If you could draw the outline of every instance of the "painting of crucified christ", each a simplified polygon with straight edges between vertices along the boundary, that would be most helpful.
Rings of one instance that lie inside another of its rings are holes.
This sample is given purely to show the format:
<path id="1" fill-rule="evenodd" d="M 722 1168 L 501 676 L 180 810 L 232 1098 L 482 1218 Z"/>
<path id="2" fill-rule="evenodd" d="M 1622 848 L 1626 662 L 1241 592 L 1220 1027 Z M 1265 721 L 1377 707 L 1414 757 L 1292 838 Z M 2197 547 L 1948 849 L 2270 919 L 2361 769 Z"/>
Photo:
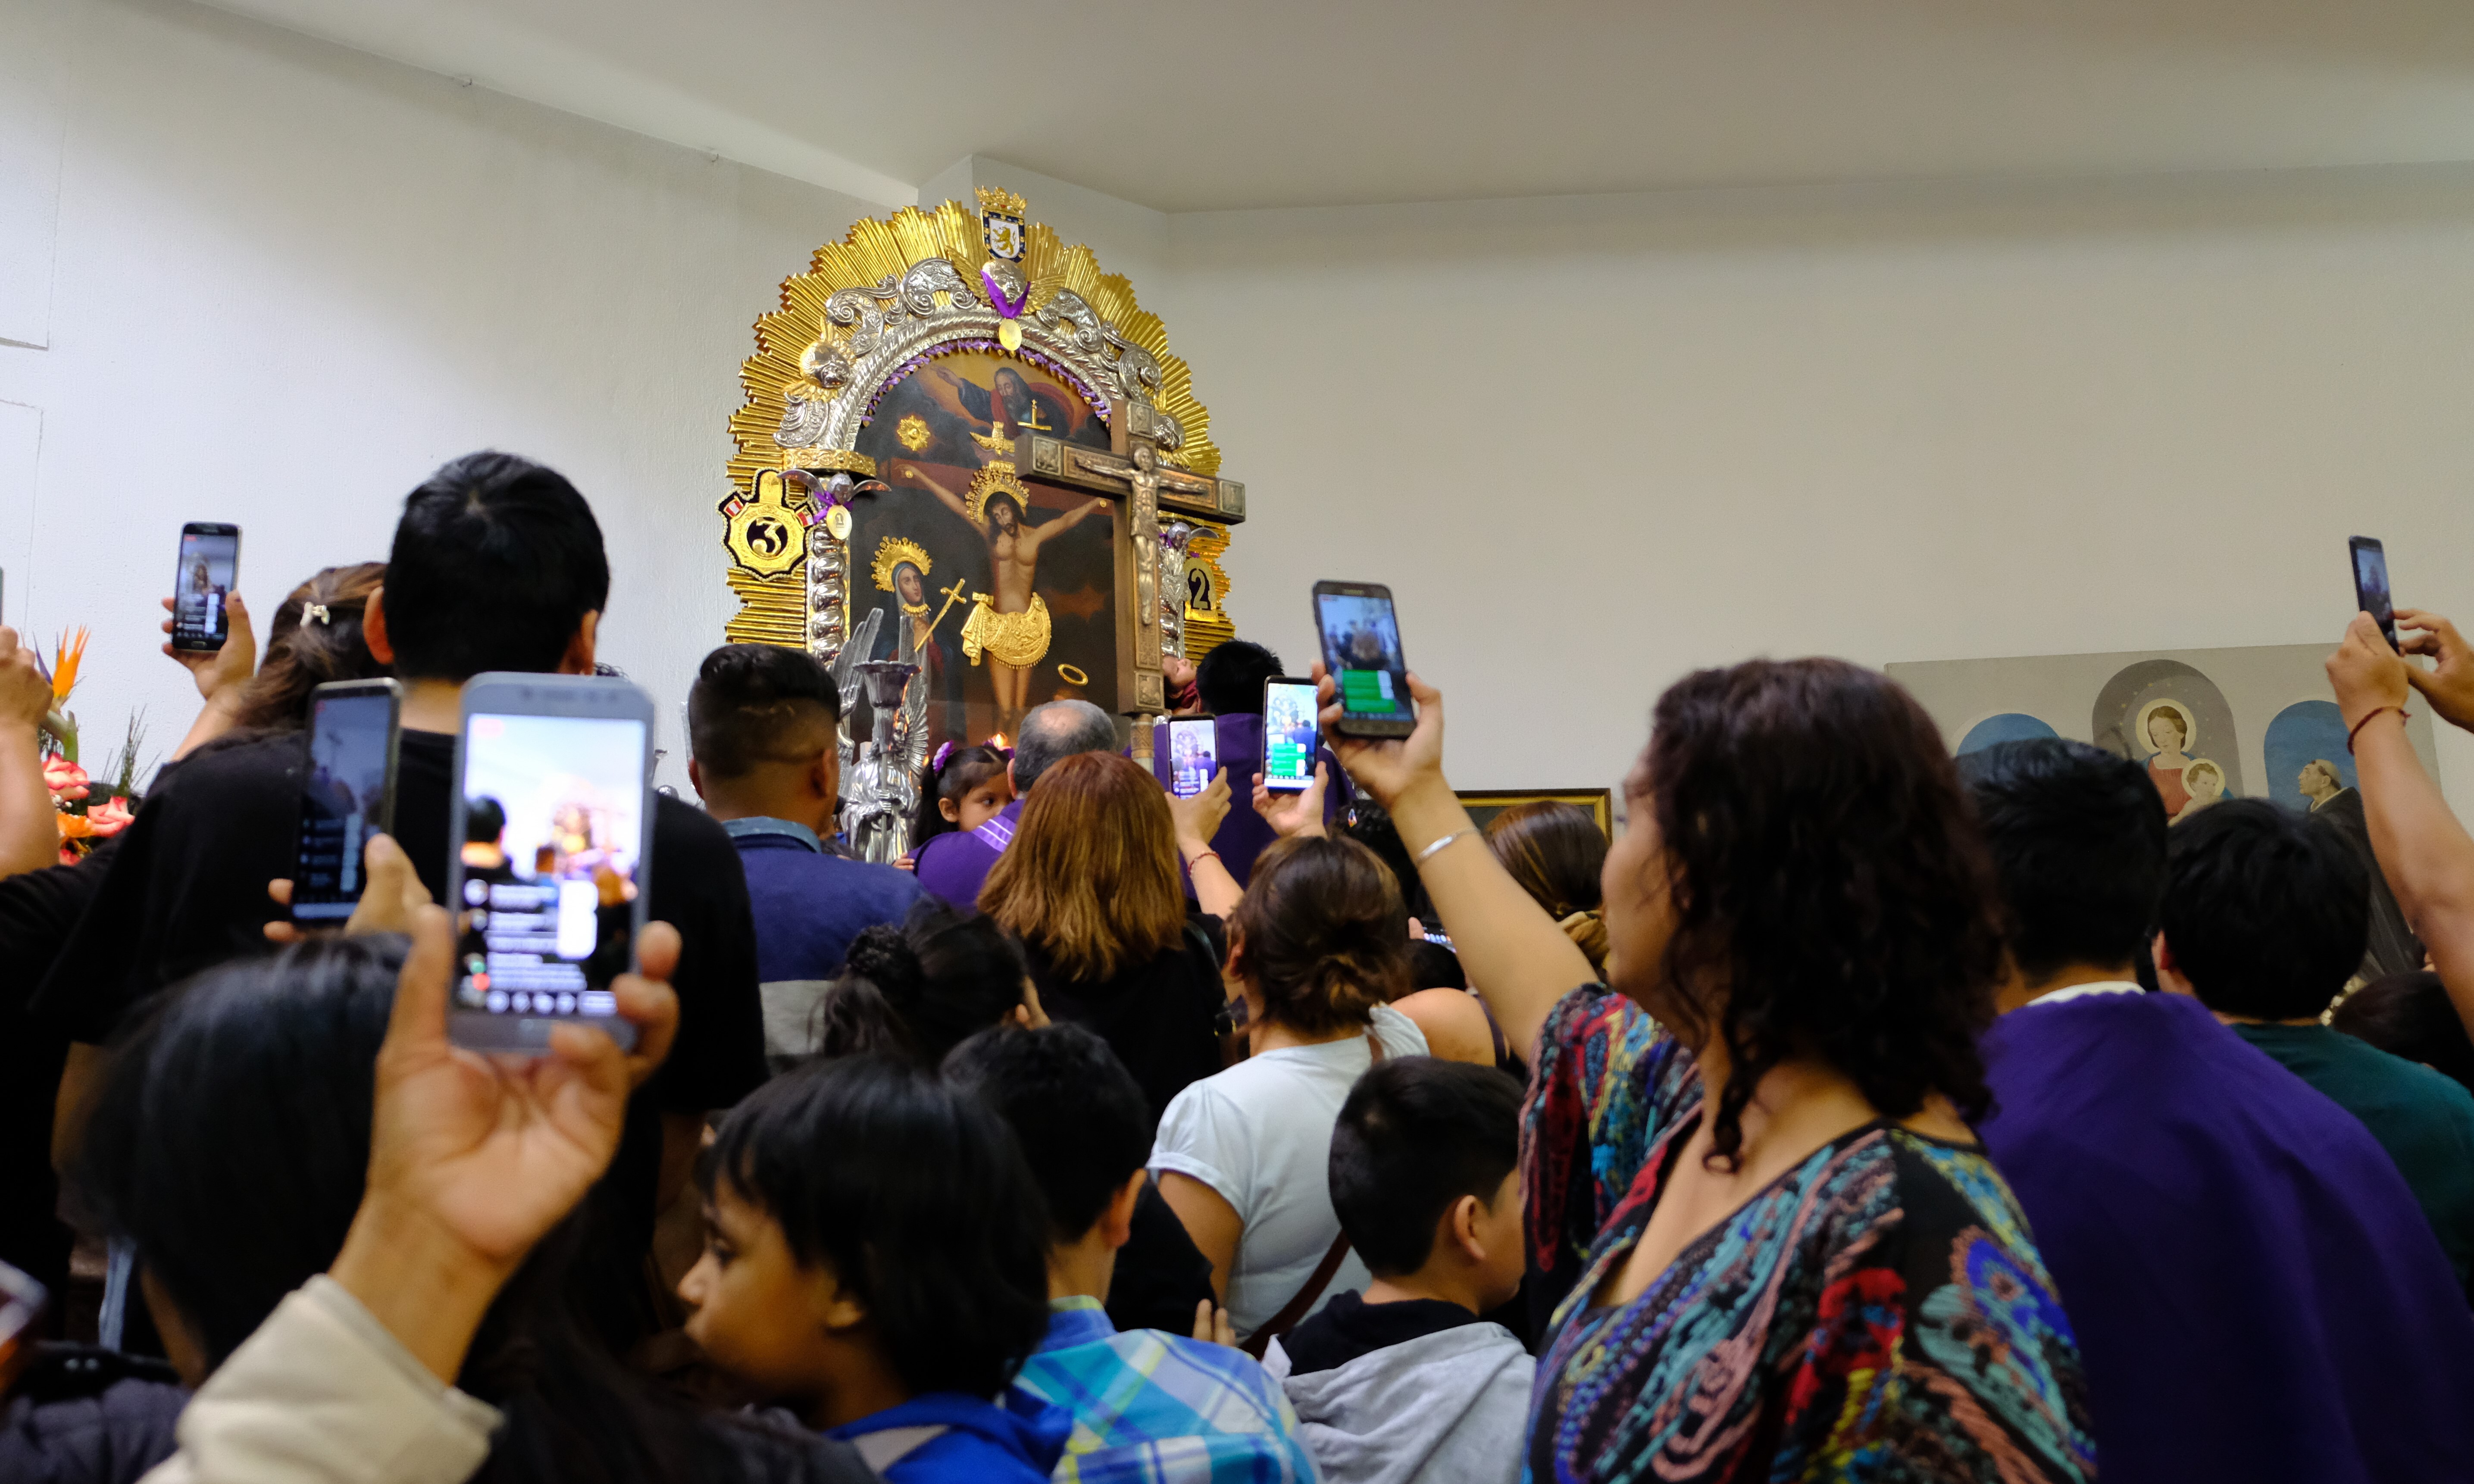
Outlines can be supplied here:
<path id="1" fill-rule="evenodd" d="M 885 392 L 856 447 L 876 461 L 886 489 L 857 500 L 849 547 L 853 573 L 865 575 L 882 555 L 885 578 L 859 577 L 855 619 L 869 603 L 886 610 L 870 658 L 891 659 L 903 634 L 929 692 L 932 741 L 980 742 L 1015 736 L 1028 708 L 1059 697 L 1086 698 L 1113 711 L 1118 708 L 1117 512 L 1111 499 L 1031 481 L 1015 468 L 1013 436 L 1038 430 L 1084 447 L 1107 448 L 1107 426 L 1076 387 L 1038 363 L 973 350 L 939 357 Z"/>

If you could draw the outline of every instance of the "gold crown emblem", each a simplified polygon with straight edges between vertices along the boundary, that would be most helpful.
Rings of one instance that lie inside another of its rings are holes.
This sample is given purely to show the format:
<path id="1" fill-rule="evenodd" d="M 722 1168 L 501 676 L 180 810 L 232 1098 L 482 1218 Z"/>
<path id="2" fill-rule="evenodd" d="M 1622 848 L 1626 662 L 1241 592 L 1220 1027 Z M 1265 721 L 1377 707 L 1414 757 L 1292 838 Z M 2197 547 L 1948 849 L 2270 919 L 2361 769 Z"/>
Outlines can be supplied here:
<path id="1" fill-rule="evenodd" d="M 1021 217 L 1027 212 L 1027 202 L 1019 194 L 1000 187 L 981 186 L 975 191 L 981 212 Z"/>
<path id="2" fill-rule="evenodd" d="M 986 505 L 991 496 L 1002 495 L 1010 499 L 1020 513 L 1028 514 L 1029 493 L 1010 459 L 992 461 L 978 472 L 968 490 L 966 503 L 968 519 L 976 524 L 982 522 Z"/>
<path id="3" fill-rule="evenodd" d="M 917 568 L 923 579 L 933 571 L 933 560 L 920 547 L 906 538 L 888 537 L 880 543 L 873 564 L 872 574 L 877 588 L 887 593 L 896 593 L 895 573 L 898 566 L 908 563 Z"/>

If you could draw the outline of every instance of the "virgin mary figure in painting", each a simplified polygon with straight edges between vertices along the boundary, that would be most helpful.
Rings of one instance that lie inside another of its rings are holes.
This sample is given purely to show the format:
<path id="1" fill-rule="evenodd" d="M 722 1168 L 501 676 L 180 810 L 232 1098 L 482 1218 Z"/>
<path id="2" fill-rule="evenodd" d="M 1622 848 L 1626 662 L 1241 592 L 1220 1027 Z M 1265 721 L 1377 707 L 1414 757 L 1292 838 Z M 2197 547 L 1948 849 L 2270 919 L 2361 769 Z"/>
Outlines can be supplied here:
<path id="1" fill-rule="evenodd" d="M 2164 802 L 2169 818 L 2178 817 L 2192 800 L 2183 774 L 2193 760 L 2184 750 L 2191 740 L 2192 728 L 2187 708 L 2172 700 L 2151 702 L 2140 718 L 2140 735 L 2155 750 L 2145 765 Z"/>

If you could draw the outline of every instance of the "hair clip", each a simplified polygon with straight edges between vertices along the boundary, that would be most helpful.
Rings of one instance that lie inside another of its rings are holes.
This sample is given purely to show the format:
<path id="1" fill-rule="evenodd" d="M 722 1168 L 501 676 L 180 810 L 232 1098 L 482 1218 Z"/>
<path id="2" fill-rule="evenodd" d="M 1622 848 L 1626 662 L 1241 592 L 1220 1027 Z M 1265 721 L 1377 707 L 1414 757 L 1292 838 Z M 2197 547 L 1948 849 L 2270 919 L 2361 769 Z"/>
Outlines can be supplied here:
<path id="1" fill-rule="evenodd" d="M 941 771 L 955 748 L 955 742 L 949 740 L 938 747 L 933 757 L 931 765 L 932 770 Z"/>
<path id="2" fill-rule="evenodd" d="M 330 612 L 327 604 L 311 602 L 303 605 L 302 622 L 315 622 L 323 624 L 330 621 Z"/>

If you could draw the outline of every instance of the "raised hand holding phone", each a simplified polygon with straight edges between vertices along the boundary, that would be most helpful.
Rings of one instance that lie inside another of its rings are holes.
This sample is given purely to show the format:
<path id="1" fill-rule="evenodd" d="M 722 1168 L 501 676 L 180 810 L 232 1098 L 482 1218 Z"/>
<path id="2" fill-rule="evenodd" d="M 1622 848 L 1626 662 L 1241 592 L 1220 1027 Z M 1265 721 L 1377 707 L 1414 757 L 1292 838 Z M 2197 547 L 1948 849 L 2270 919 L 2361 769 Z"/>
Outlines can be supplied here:
<path id="1" fill-rule="evenodd" d="M 543 1056 L 521 1058 L 480 1055 L 450 1043 L 447 1023 L 456 936 L 449 912 L 433 905 L 419 912 L 376 1069 L 369 1183 L 330 1274 L 442 1381 L 453 1384 L 483 1313 L 530 1249 L 573 1207 L 606 1169 L 620 1140 L 629 1094 L 658 1068 L 676 1032 L 677 1001 L 667 983 L 677 961 L 679 938 L 667 924 L 651 924 L 637 937 L 642 973 L 620 975 L 610 986 L 637 1049 L 631 1056 L 601 1031 L 570 1024 L 554 1028 Z"/>
<path id="2" fill-rule="evenodd" d="M 2393 614 L 2399 629 L 2414 631 L 2404 635 L 2400 646 L 2403 653 L 2430 657 L 2436 664 L 2429 671 L 2409 666 L 2408 681 L 2426 697 L 2442 718 L 2461 728 L 2474 731 L 2474 650 L 2448 618 L 2424 610 L 2399 607 Z"/>

